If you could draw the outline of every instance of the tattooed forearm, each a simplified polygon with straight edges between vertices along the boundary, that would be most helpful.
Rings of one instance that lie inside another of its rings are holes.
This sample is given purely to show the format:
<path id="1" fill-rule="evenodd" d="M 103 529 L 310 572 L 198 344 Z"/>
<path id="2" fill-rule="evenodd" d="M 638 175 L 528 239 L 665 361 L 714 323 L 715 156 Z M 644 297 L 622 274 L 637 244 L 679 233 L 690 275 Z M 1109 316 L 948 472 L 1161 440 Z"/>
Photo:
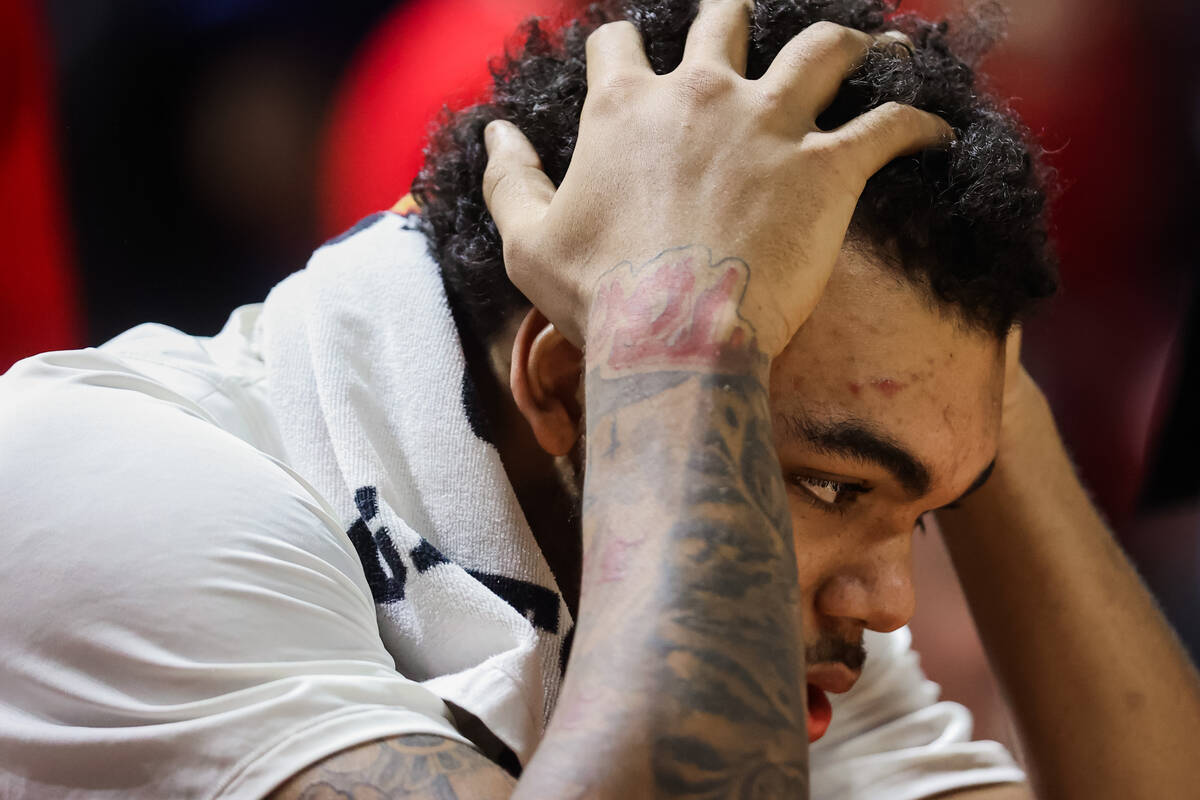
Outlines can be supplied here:
<path id="1" fill-rule="evenodd" d="M 693 798 L 755 798 L 806 796 L 804 699 L 800 679 L 804 669 L 797 620 L 796 572 L 787 499 L 771 441 L 765 389 L 749 376 L 697 376 L 697 391 L 717 399 L 696 414 L 696 438 L 685 467 L 685 486 L 678 520 L 669 529 L 661 582 L 652 605 L 659 616 L 654 639 L 662 686 L 674 702 L 663 707 L 652 754 L 655 779 L 664 795 Z"/>
<path id="2" fill-rule="evenodd" d="M 797 578 L 788 501 L 772 439 L 768 396 L 769 362 L 757 348 L 754 329 L 738 312 L 750 268 L 734 258 L 714 264 L 704 247 L 670 250 L 638 269 L 625 264 L 610 272 L 598 292 L 587 340 L 587 449 L 584 516 L 585 559 L 581 613 L 572 659 L 545 760 L 587 751 L 610 753 L 632 777 L 624 785 L 638 796 L 692 798 L 807 798 L 807 741 Z M 608 779 L 603 774 L 588 778 L 576 767 L 578 796 L 588 796 Z M 601 743 L 616 728 L 628 744 Z"/>
<path id="3" fill-rule="evenodd" d="M 501 800 L 510 796 L 515 781 L 500 767 L 469 746 L 443 737 L 428 735 L 408 735 L 368 743 L 334 755 L 298 774 L 270 795 L 270 800 L 378 800 L 400 798 L 407 800 Z"/>

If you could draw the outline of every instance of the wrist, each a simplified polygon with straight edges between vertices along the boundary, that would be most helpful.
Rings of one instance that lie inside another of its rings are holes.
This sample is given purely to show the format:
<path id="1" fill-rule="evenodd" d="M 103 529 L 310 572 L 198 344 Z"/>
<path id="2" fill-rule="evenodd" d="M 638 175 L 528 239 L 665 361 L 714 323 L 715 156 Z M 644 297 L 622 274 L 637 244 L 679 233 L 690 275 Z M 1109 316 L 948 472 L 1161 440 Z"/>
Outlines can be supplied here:
<path id="1" fill-rule="evenodd" d="M 750 276 L 746 263 L 732 257 L 714 263 L 712 254 L 706 246 L 694 245 L 666 250 L 640 267 L 626 261 L 605 272 L 595 285 L 587 315 L 586 338 L 589 371 L 608 377 L 647 371 L 747 372 L 768 367 L 770 360 L 758 317 L 747 318 L 746 293 Z"/>
<path id="2" fill-rule="evenodd" d="M 1003 459 L 1011 453 L 1024 449 L 1031 443 L 1045 445 L 1047 430 L 1053 432 L 1055 427 L 1051 410 L 1043 392 L 1026 370 L 1022 367 L 1007 380 L 1003 406 L 1001 430 L 998 446 L 998 459 Z"/>

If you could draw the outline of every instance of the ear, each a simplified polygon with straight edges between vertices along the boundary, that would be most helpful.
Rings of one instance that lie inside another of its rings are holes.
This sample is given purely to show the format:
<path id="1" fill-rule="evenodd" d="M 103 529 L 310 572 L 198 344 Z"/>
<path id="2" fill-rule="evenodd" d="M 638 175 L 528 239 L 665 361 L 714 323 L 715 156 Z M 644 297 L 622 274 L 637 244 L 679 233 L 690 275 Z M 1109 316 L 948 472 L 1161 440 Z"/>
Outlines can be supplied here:
<path id="1" fill-rule="evenodd" d="M 511 365 L 510 384 L 516 405 L 528 422 L 540 446 L 549 454 L 559 456 L 568 454 L 579 437 L 582 411 L 577 398 L 583 371 L 583 355 L 537 308 L 532 308 L 521 323 L 514 342 Z"/>

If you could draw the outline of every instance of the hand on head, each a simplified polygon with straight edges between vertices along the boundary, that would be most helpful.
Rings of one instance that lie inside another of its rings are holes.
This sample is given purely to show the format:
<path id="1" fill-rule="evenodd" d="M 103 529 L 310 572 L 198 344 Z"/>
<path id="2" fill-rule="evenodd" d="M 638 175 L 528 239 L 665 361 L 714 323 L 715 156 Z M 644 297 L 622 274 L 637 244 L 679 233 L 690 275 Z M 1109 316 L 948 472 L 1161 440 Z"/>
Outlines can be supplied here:
<path id="1" fill-rule="evenodd" d="M 654 74 L 637 29 L 625 20 L 597 28 L 587 42 L 588 91 L 571 166 L 557 189 L 543 171 L 533 145 L 512 125 L 497 121 L 487 128 L 489 159 L 483 194 L 503 239 L 505 264 L 510 279 L 574 343 L 582 346 L 599 278 L 621 262 L 642 265 L 667 249 L 698 245 L 711 250 L 713 263 L 730 256 L 745 263 L 748 277 L 737 313 L 755 329 L 758 349 L 769 358 L 778 354 L 815 306 L 836 259 L 863 185 L 872 174 L 897 156 L 948 143 L 954 135 L 946 123 L 933 114 L 895 103 L 884 104 L 831 131 L 821 131 L 814 122 L 872 47 L 896 44 L 897 34 L 877 36 L 822 21 L 794 37 L 757 81 L 744 78 L 749 43 L 750 7 L 744 0 L 705 0 L 689 33 L 682 63 L 669 75 Z"/>

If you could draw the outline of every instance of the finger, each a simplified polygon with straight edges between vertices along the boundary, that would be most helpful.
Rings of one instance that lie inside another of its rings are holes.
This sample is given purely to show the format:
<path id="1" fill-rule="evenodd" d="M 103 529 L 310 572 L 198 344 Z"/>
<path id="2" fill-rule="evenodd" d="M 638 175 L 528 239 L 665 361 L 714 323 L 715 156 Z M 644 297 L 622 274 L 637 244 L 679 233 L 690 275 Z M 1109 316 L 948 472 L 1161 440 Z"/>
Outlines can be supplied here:
<path id="1" fill-rule="evenodd" d="M 863 62 L 873 47 L 912 56 L 913 45 L 906 35 L 898 31 L 889 31 L 876 35 L 823 20 L 810 26 L 785 45 L 759 82 L 767 92 L 778 98 L 782 107 L 791 109 L 812 121 L 832 103 L 843 83 Z"/>
<path id="2" fill-rule="evenodd" d="M 515 238 L 526 225 L 534 225 L 543 218 L 555 192 L 554 185 L 544 172 L 540 159 L 529 140 L 511 123 L 497 120 L 489 123 L 484 132 L 488 161 L 483 177 L 483 192 L 485 202 L 503 239 Z"/>
<path id="3" fill-rule="evenodd" d="M 701 0 L 698 13 L 688 32 L 683 59 L 683 64 L 731 66 L 739 75 L 745 75 L 748 55 L 750 32 L 750 20 L 753 9 L 753 0 Z"/>
<path id="4" fill-rule="evenodd" d="M 1021 370 L 1020 353 L 1021 349 L 1022 329 L 1020 325 L 1014 325 L 1007 336 L 1005 346 L 1005 365 L 1006 383 L 1011 384 Z"/>
<path id="5" fill-rule="evenodd" d="M 653 74 L 653 70 L 646 54 L 643 40 L 640 33 L 632 23 L 626 20 L 605 23 L 590 34 L 586 43 L 586 60 L 587 82 L 589 87 L 601 86 L 622 75 Z"/>
<path id="6" fill-rule="evenodd" d="M 794 37 L 783 47 L 759 82 L 768 93 L 777 97 L 782 107 L 791 108 L 813 120 L 831 103 L 845 78 L 861 64 L 876 39 L 870 34 L 822 20 L 810 26 Z"/>
<path id="7" fill-rule="evenodd" d="M 910 58 L 915 54 L 915 48 L 910 38 L 901 31 L 891 30 L 875 36 L 875 47 L 891 52 L 901 57 Z"/>
<path id="8" fill-rule="evenodd" d="M 868 111 L 840 127 L 823 134 L 811 134 L 824 146 L 832 146 L 843 153 L 863 182 L 893 159 L 929 148 L 946 146 L 954 140 L 953 129 L 939 116 L 904 104 L 889 102 Z"/>

